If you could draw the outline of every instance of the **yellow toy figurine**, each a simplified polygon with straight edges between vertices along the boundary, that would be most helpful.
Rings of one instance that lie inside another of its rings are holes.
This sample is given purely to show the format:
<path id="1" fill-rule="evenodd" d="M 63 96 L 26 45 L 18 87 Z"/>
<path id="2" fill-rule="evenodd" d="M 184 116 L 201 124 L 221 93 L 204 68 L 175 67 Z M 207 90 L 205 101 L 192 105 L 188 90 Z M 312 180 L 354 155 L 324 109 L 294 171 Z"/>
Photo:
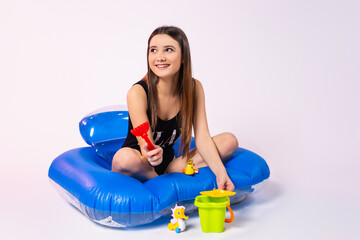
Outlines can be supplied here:
<path id="1" fill-rule="evenodd" d="M 187 164 L 186 168 L 185 168 L 181 171 L 187 175 L 191 175 L 195 174 L 199 172 L 199 169 L 194 169 L 195 163 L 193 163 L 193 159 L 189 159 Z"/>
<path id="2" fill-rule="evenodd" d="M 173 217 L 168 225 L 168 229 L 172 231 L 175 230 L 176 233 L 180 233 L 180 231 L 184 231 L 186 228 L 186 224 L 183 219 L 187 219 L 190 217 L 186 216 L 185 215 L 185 207 L 181 206 L 177 206 L 177 203 L 174 208 L 171 209 L 173 213 L 171 216 Z"/>

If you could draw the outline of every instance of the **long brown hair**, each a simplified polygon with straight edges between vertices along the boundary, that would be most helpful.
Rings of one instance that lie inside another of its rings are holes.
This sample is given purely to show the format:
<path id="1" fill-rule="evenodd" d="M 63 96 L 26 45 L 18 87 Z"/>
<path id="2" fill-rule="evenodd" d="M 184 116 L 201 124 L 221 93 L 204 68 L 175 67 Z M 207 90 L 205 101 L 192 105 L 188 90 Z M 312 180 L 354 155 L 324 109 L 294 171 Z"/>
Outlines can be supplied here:
<path id="1" fill-rule="evenodd" d="M 176 90 L 179 94 L 181 106 L 180 109 L 180 117 L 179 126 L 182 132 L 181 139 L 181 146 L 179 151 L 182 152 L 182 155 L 188 157 L 189 153 L 194 116 L 196 99 L 195 95 L 196 95 L 195 81 L 192 77 L 191 59 L 189 43 L 186 35 L 180 28 L 172 26 L 163 26 L 154 30 L 148 39 L 147 58 L 147 64 L 148 70 L 147 75 L 142 79 L 148 82 L 149 90 L 149 98 L 148 107 L 151 113 L 151 126 L 154 131 L 157 121 L 157 90 L 156 86 L 158 82 L 158 77 L 150 68 L 148 59 L 149 53 L 150 41 L 155 35 L 162 34 L 166 34 L 178 42 L 181 48 L 181 53 L 182 61 L 179 72 L 179 77 Z"/>

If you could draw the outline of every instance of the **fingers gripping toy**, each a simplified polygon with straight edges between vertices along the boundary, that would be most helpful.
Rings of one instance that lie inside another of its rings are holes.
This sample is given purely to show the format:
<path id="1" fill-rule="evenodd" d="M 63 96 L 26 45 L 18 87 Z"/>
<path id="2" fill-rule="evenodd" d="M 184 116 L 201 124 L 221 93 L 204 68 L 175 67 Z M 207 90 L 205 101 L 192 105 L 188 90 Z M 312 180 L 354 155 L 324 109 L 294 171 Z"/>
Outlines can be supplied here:
<path id="1" fill-rule="evenodd" d="M 185 207 L 181 206 L 177 206 L 177 203 L 174 208 L 171 209 L 173 213 L 171 216 L 173 217 L 168 225 L 168 229 L 172 231 L 173 230 L 175 230 L 176 233 L 180 233 L 180 231 L 184 231 L 186 228 L 186 224 L 183 219 L 187 219 L 190 217 L 186 216 L 185 215 Z"/>
<path id="2" fill-rule="evenodd" d="M 199 169 L 194 169 L 195 163 L 193 163 L 193 159 L 189 159 L 187 164 L 186 168 L 185 168 L 181 171 L 187 175 L 191 175 L 195 174 L 199 172 Z"/>

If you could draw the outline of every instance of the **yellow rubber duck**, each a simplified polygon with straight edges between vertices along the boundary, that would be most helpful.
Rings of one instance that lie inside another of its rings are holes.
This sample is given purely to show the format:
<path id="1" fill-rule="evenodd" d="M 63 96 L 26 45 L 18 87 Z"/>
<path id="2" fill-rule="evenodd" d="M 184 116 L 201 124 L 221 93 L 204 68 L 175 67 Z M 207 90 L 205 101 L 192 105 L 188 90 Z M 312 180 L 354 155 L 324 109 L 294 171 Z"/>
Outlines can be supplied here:
<path id="1" fill-rule="evenodd" d="M 199 169 L 194 169 L 195 163 L 193 163 L 193 159 L 189 159 L 187 164 L 186 168 L 185 168 L 181 171 L 187 175 L 191 175 L 195 174 L 199 172 Z"/>

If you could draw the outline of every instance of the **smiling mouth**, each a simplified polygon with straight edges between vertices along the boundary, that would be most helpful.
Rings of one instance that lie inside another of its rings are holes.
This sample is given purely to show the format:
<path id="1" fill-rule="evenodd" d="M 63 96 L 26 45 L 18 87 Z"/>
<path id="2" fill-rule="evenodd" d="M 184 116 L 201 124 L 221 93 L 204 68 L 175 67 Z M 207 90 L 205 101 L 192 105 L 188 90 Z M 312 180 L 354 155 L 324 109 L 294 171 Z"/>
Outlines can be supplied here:
<path id="1" fill-rule="evenodd" d="M 165 69 L 171 65 L 169 64 L 156 64 L 155 66 L 159 69 Z"/>

